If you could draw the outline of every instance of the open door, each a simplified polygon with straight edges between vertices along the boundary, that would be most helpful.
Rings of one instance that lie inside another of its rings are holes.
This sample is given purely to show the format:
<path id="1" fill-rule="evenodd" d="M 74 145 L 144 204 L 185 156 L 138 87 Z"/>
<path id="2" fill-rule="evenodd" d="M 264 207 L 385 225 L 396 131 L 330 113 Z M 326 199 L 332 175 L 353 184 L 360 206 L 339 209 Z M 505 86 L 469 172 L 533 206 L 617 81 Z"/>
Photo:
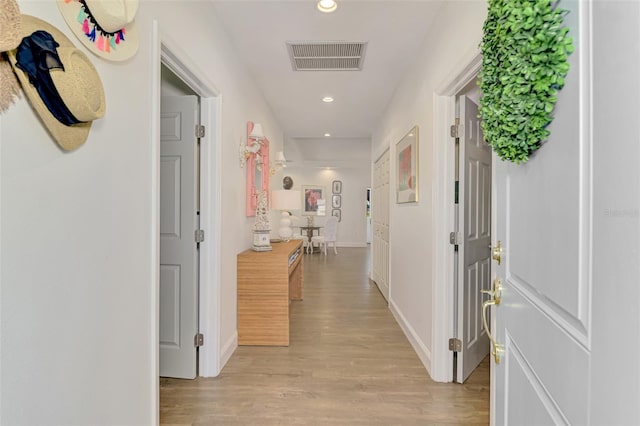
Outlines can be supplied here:
<path id="1" fill-rule="evenodd" d="M 580 37 L 580 31 L 589 31 L 588 2 L 563 2 L 562 7 L 569 10 L 565 22 L 579 47 L 569 58 L 571 68 L 564 88 L 559 94 L 548 141 L 524 164 L 518 165 L 495 159 L 496 229 L 494 233 L 495 299 L 493 310 L 495 323 L 493 351 L 495 355 L 492 367 L 495 374 L 495 424 L 591 424 L 589 417 L 591 402 L 591 334 L 592 321 L 590 304 L 592 236 L 591 222 L 593 181 L 590 126 L 592 105 L 589 65 L 580 57 L 589 53 L 589 37 Z"/>
<path id="2" fill-rule="evenodd" d="M 196 336 L 198 332 L 198 249 L 195 235 L 199 226 L 197 213 L 198 205 L 198 164 L 196 127 L 199 123 L 198 100 L 196 96 L 162 97 L 161 112 L 160 220 L 160 308 L 159 335 L 160 345 L 159 364 L 160 376 L 191 379 L 196 377 Z"/>
<path id="3" fill-rule="evenodd" d="M 490 288 L 491 199 L 492 154 L 490 146 L 484 141 L 478 117 L 478 107 L 468 96 L 460 96 L 458 100 L 459 118 L 459 186 L 461 190 L 459 207 L 460 211 L 458 251 L 457 310 L 458 315 L 457 334 L 461 346 L 457 351 L 456 374 L 456 382 L 463 383 L 478 365 L 489 354 L 489 342 L 483 327 L 481 307 L 487 296 L 481 292 Z"/>

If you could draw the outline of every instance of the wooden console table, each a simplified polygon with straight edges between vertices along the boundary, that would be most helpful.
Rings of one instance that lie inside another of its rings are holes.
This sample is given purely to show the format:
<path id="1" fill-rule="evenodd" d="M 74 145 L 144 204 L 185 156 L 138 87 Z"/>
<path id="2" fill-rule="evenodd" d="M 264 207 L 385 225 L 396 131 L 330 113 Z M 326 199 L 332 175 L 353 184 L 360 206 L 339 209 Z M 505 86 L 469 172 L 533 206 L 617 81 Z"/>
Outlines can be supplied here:
<path id="1" fill-rule="evenodd" d="M 289 308 L 290 300 L 303 300 L 303 250 L 301 240 L 292 240 L 288 242 L 272 243 L 272 251 L 258 252 L 251 250 L 247 250 L 237 255 L 238 333 L 238 345 L 262 345 L 289 346 Z"/>

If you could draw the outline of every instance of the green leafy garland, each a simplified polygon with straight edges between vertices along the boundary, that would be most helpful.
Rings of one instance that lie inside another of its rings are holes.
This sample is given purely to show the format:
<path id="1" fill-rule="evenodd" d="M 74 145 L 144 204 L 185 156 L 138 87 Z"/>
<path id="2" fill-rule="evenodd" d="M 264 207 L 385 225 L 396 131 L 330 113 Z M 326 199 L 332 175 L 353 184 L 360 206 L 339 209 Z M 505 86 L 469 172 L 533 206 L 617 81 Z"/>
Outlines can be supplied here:
<path id="1" fill-rule="evenodd" d="M 480 117 L 485 139 L 502 159 L 517 163 L 526 162 L 531 154 L 539 148 L 549 135 L 547 128 L 553 118 L 551 114 L 557 100 L 557 93 L 564 85 L 569 68 L 567 57 L 573 50 L 573 40 L 568 35 L 569 29 L 562 26 L 566 11 L 553 6 L 549 0 L 489 0 L 488 15 L 483 28 L 483 39 L 480 47 L 483 55 L 482 67 L 479 77 L 479 85 L 483 95 L 480 101 Z"/>

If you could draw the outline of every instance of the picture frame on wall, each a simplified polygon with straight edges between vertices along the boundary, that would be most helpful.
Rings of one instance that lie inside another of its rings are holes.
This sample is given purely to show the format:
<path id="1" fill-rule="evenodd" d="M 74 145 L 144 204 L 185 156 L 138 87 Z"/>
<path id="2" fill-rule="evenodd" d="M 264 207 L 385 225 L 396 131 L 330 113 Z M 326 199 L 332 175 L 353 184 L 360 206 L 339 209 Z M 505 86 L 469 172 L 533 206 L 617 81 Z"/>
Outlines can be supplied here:
<path id="1" fill-rule="evenodd" d="M 325 216 L 326 212 L 325 193 L 324 187 L 316 185 L 302 185 L 302 207 L 303 205 L 302 215 L 313 216 Z"/>
<path id="2" fill-rule="evenodd" d="M 332 195 L 332 208 L 337 209 L 337 208 L 341 208 L 341 195 L 337 195 L 336 194 Z"/>
<path id="3" fill-rule="evenodd" d="M 332 182 L 332 193 L 335 194 L 341 194 L 342 190 L 342 182 L 338 180 L 336 180 Z"/>
<path id="4" fill-rule="evenodd" d="M 336 217 L 338 220 L 338 222 L 341 222 L 341 210 L 339 209 L 333 209 L 332 212 L 332 216 Z"/>
<path id="5" fill-rule="evenodd" d="M 396 203 L 413 203 L 418 202 L 418 182 L 419 178 L 418 171 L 418 126 L 414 126 L 396 145 L 396 149 L 395 153 L 396 159 L 396 169 L 397 173 L 396 180 Z"/>

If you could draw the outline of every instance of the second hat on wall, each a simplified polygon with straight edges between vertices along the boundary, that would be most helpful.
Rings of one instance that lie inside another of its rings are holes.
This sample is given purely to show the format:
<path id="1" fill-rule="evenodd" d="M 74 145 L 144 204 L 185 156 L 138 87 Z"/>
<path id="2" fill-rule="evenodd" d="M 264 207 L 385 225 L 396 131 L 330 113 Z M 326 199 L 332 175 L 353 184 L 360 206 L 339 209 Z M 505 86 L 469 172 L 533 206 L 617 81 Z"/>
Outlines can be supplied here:
<path id="1" fill-rule="evenodd" d="M 32 16 L 22 14 L 22 41 L 17 49 L 7 52 L 10 62 L 31 105 L 57 143 L 65 150 L 75 149 L 86 141 L 93 121 L 103 116 L 106 108 L 103 86 L 97 71 L 85 54 L 74 46 L 64 34 L 51 24 Z"/>

